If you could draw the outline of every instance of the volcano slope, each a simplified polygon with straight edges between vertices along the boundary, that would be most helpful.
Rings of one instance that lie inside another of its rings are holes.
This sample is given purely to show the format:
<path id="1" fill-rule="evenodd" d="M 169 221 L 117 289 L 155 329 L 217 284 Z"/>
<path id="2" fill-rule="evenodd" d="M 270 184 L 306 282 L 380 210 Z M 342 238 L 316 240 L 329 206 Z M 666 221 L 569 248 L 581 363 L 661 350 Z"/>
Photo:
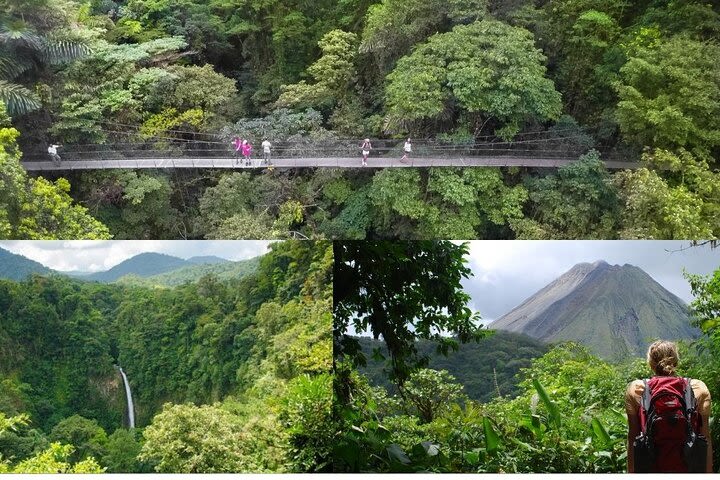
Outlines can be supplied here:
<path id="1" fill-rule="evenodd" d="M 631 356 L 643 356 L 650 342 L 659 338 L 677 340 L 695 338 L 700 332 L 691 326 L 688 307 L 682 300 L 667 290 L 641 269 L 632 265 L 610 265 L 603 260 L 592 263 L 579 263 L 505 315 L 490 324 L 488 328 L 523 333 L 544 342 L 575 341 L 587 346 L 595 353 L 606 359 L 619 359 Z"/>

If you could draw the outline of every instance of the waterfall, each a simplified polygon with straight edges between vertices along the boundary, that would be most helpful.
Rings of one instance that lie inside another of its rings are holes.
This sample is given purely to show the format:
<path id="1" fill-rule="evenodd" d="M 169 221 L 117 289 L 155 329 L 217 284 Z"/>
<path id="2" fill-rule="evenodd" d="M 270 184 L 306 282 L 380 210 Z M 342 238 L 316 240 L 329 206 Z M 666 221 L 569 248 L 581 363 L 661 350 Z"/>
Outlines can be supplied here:
<path id="1" fill-rule="evenodd" d="M 134 405 L 131 391 L 130 386 L 125 373 L 122 368 L 118 366 L 118 368 L 123 379 L 126 394 L 127 402 L 128 412 L 129 428 L 135 428 L 135 424 Z"/>

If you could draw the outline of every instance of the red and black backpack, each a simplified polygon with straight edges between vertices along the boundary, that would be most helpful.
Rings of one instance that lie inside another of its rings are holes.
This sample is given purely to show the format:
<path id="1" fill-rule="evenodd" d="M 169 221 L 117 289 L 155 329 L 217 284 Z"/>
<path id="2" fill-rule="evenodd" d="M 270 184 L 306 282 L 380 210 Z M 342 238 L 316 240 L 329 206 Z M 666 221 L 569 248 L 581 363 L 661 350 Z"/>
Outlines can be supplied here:
<path id="1" fill-rule="evenodd" d="M 702 422 L 694 395 L 688 378 L 665 376 L 657 376 L 644 381 L 645 389 L 642 396 L 639 414 L 641 433 L 634 440 L 634 460 L 635 472 L 641 473 L 652 472 L 674 473 L 695 472 L 706 472 L 707 440 L 700 433 Z"/>

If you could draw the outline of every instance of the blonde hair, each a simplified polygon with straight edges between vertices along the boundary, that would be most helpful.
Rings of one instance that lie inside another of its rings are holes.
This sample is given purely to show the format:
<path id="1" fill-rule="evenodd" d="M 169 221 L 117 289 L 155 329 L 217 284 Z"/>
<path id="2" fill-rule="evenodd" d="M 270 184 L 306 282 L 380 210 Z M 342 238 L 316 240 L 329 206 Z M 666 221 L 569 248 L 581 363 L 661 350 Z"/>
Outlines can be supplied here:
<path id="1" fill-rule="evenodd" d="M 647 354 L 647 361 L 649 366 L 656 375 L 669 376 L 674 375 L 679 362 L 679 358 L 676 344 L 670 341 L 658 340 L 650 345 Z"/>

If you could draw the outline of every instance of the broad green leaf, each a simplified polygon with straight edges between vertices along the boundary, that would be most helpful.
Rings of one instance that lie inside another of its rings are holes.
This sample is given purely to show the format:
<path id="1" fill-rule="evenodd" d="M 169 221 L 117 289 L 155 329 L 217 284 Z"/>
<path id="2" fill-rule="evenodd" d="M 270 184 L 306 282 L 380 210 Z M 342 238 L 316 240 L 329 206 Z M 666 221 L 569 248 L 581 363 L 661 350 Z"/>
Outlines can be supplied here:
<path id="1" fill-rule="evenodd" d="M 488 453 L 494 453 L 498 449 L 500 442 L 500 438 L 494 429 L 490 421 L 487 417 L 483 417 L 483 427 L 487 449 Z"/>
<path id="2" fill-rule="evenodd" d="M 543 386 L 539 382 L 535 377 L 532 381 L 533 385 L 538 393 L 539 397 L 548 410 L 550 422 L 559 428 L 561 422 L 559 410 L 557 406 L 550 398 Z"/>
<path id="3" fill-rule="evenodd" d="M 593 440 L 597 440 L 600 445 L 608 445 L 611 441 L 611 439 L 605 428 L 597 418 L 593 417 L 591 421 L 591 425 L 594 433 Z"/>

